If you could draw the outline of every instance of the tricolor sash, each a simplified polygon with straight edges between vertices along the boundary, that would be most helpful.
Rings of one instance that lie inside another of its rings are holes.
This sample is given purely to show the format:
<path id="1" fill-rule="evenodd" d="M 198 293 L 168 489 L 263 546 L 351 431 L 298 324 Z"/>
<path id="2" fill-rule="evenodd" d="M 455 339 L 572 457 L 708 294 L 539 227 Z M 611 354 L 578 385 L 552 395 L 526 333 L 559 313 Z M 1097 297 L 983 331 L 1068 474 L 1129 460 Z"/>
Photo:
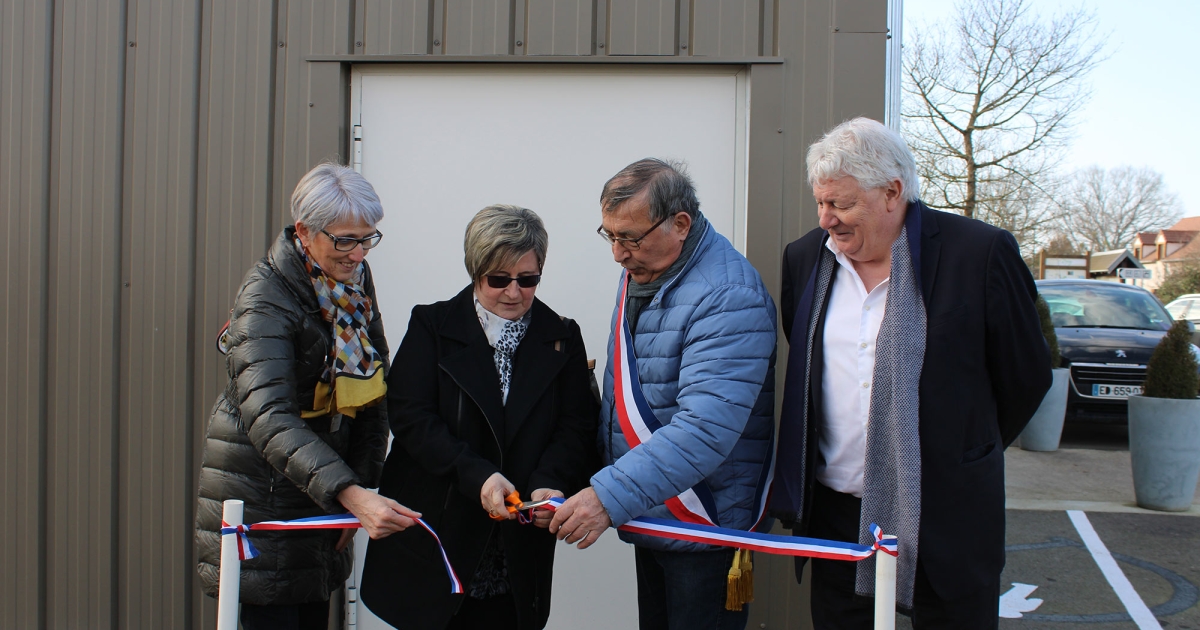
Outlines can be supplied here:
<path id="1" fill-rule="evenodd" d="M 614 332 L 613 406 L 626 442 L 631 450 L 649 439 L 662 426 L 647 401 L 641 389 L 631 330 L 625 313 L 630 276 L 625 270 L 617 310 L 617 319 Z M 665 501 L 666 507 L 679 521 L 701 525 L 719 526 L 714 496 L 703 480 L 691 488 Z M 761 473 L 757 487 L 755 505 L 757 510 L 752 530 L 758 527 L 763 518 L 773 471 L 774 447 L 769 445 L 770 460 Z"/>

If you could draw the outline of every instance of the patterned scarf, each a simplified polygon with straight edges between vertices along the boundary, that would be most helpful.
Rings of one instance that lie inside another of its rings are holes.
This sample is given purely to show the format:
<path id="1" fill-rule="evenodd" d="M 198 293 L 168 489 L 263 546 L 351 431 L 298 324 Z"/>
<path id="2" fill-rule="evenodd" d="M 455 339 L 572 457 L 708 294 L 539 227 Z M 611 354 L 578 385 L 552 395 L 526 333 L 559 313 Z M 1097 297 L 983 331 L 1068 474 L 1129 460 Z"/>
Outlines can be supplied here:
<path id="1" fill-rule="evenodd" d="M 508 320 L 488 311 L 476 298 L 475 305 L 477 316 L 490 344 L 494 349 L 494 362 L 499 378 L 502 396 L 502 402 L 506 404 L 511 381 L 513 356 L 527 330 L 531 315 L 529 311 L 517 321 Z"/>
<path id="2" fill-rule="evenodd" d="M 373 316 L 372 301 L 360 284 L 362 272 L 361 265 L 354 283 L 342 283 L 326 276 L 317 263 L 308 256 L 298 237 L 295 244 L 312 281 L 323 319 L 333 325 L 334 343 L 325 370 L 316 386 L 312 410 L 302 411 L 301 416 L 307 418 L 339 413 L 354 418 L 358 410 L 382 399 L 386 392 L 381 358 L 371 343 L 367 330 Z"/>

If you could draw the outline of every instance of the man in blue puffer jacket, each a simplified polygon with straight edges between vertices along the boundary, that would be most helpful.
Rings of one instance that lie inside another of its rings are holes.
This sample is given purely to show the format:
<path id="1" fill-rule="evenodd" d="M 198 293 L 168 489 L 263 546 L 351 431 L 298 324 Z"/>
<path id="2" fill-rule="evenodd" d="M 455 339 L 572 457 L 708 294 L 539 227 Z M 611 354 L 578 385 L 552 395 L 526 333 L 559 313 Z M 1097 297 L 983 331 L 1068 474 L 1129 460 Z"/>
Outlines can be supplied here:
<path id="1" fill-rule="evenodd" d="M 615 261 L 624 267 L 612 324 L 604 382 L 599 441 L 607 466 L 591 478 L 591 485 L 560 506 L 549 530 L 582 549 L 593 544 L 609 526 L 618 527 L 639 516 L 698 522 L 745 530 L 758 522 L 772 452 L 776 308 L 755 268 L 701 215 L 693 184 L 679 165 L 647 158 L 625 168 L 606 183 L 601 198 L 602 226 L 598 231 L 611 245 Z M 726 580 L 734 550 L 622 532 L 619 537 L 636 546 L 640 628 L 744 628 L 749 610 L 725 610 Z"/>

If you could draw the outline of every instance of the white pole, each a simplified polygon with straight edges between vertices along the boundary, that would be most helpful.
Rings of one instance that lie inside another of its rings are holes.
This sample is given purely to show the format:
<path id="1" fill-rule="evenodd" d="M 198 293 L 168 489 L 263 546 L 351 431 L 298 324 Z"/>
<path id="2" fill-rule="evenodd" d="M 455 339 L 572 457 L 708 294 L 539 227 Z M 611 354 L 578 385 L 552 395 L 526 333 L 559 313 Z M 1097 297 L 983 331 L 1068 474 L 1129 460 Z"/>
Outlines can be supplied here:
<path id="1" fill-rule="evenodd" d="M 875 554 L 876 560 L 875 611 L 875 630 L 894 630 L 895 624 L 896 557 L 880 551 Z M 896 536 L 889 535 L 884 535 L 884 539 L 896 540 Z"/>
<path id="2" fill-rule="evenodd" d="M 240 582 L 240 564 L 237 533 L 222 535 L 217 621 L 217 630 L 238 630 L 238 613 Z M 243 524 L 243 500 L 230 499 L 223 502 L 223 521 L 230 526 L 235 527 Z"/>

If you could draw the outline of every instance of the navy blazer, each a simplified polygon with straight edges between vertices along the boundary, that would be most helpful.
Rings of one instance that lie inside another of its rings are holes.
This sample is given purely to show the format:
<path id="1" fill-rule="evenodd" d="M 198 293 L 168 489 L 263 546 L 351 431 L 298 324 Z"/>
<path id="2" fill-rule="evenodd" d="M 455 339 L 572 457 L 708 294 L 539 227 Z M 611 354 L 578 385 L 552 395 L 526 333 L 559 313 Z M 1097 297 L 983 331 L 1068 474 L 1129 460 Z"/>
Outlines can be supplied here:
<path id="1" fill-rule="evenodd" d="M 1051 383 L 1049 352 L 1034 305 L 1037 290 L 1012 234 L 983 222 L 933 210 L 918 202 L 910 203 L 907 212 L 920 211 L 920 285 L 927 313 L 926 348 L 919 387 L 922 502 L 919 555 L 932 587 L 943 599 L 968 594 L 997 579 L 1004 566 L 1004 448 L 1014 441 L 1038 407 Z M 787 246 L 783 259 L 782 326 L 790 341 L 798 304 L 824 246 L 826 231 L 817 228 Z M 817 456 L 817 426 L 822 420 L 822 343 L 813 345 L 808 432 L 803 445 L 808 454 L 802 481 L 807 491 L 796 529 L 801 536 L 807 529 Z M 822 340 L 828 299 L 820 308 L 815 340 Z M 804 560 L 797 559 L 797 578 Z M 788 380 L 805 375 L 788 373 Z"/>

